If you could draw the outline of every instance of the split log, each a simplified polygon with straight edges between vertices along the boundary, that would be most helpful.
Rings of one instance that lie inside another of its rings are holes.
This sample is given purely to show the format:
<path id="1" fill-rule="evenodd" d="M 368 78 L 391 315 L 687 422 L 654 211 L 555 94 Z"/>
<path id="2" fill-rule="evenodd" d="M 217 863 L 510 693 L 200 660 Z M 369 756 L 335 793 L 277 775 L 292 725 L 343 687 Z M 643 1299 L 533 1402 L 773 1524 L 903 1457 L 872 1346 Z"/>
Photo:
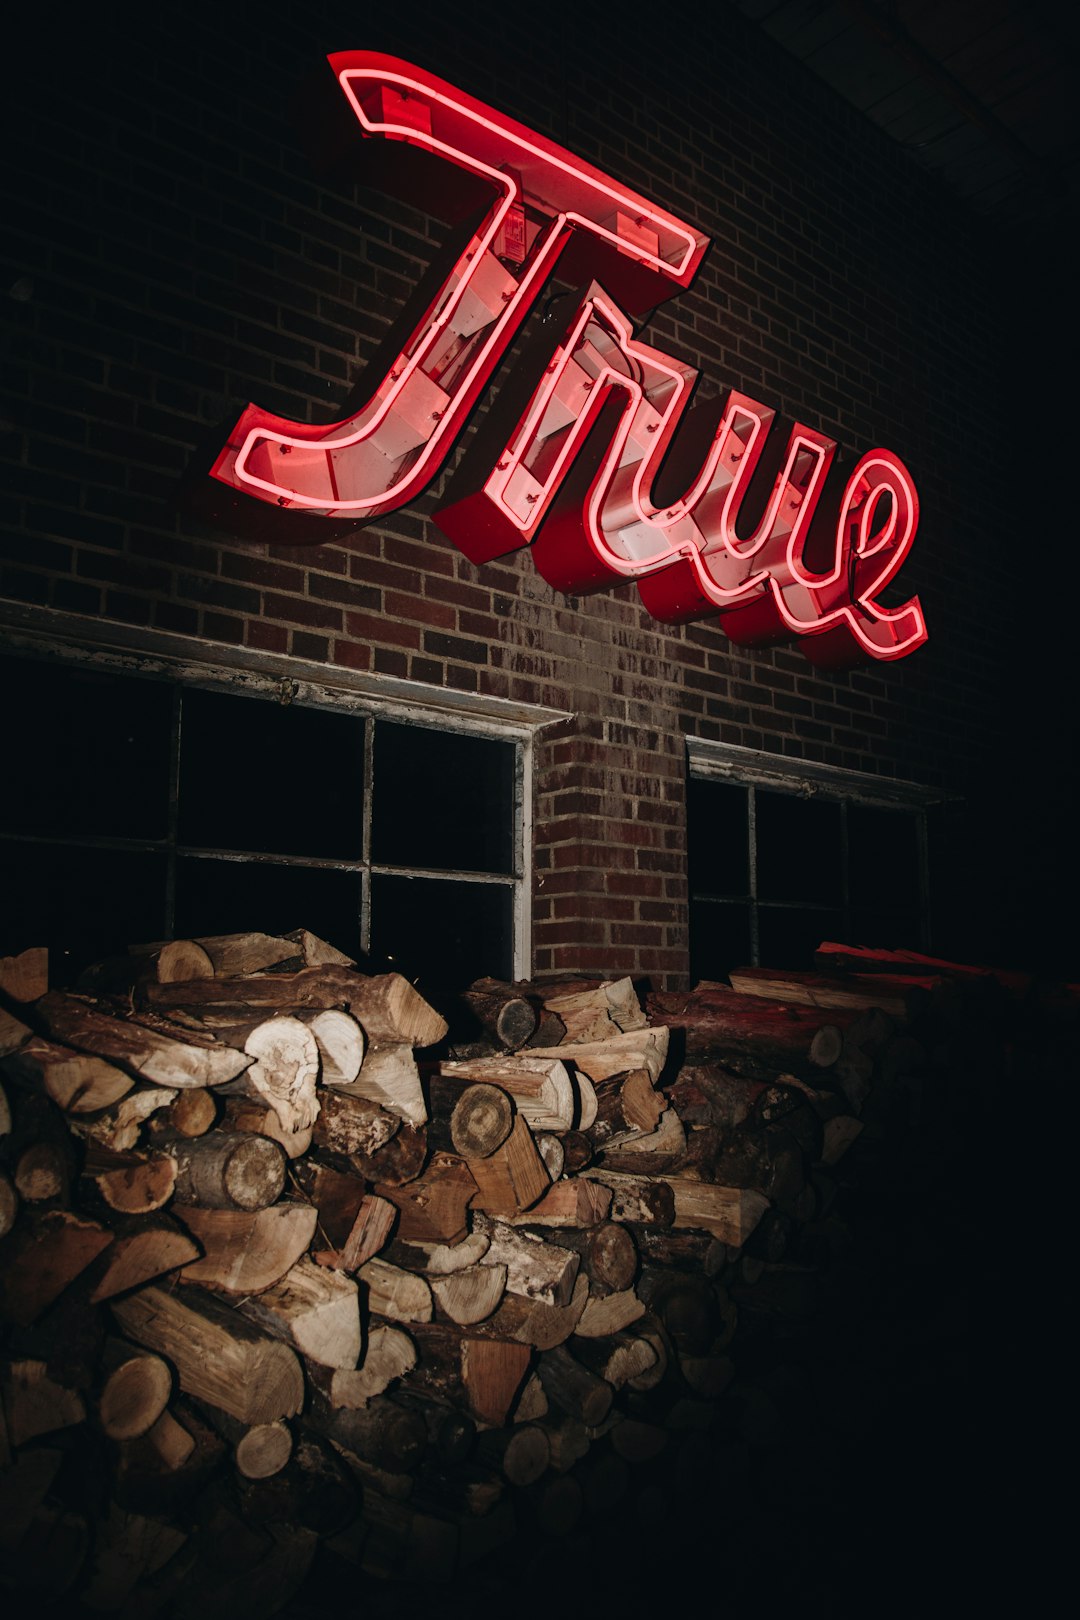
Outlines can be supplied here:
<path id="1" fill-rule="evenodd" d="M 821 1152 L 819 1157 L 822 1164 L 829 1166 L 836 1165 L 864 1129 L 862 1121 L 849 1114 L 840 1114 L 826 1121 L 823 1130 L 823 1140 Z"/>
<path id="2" fill-rule="evenodd" d="M 389 1324 L 378 1324 L 369 1330 L 360 1366 L 352 1369 L 335 1369 L 311 1361 L 306 1364 L 308 1380 L 332 1408 L 360 1409 L 416 1367 L 418 1353 L 411 1337 L 400 1328 Z"/>
<path id="3" fill-rule="evenodd" d="M 646 1069 L 654 1086 L 659 1082 L 669 1051 L 670 1031 L 664 1024 L 651 1027 L 643 1027 L 623 1033 L 613 1032 L 603 1039 L 560 1045 L 550 1049 L 530 1047 L 530 1055 L 538 1057 L 559 1057 L 565 1062 L 572 1062 L 577 1072 L 586 1076 L 594 1085 L 615 1075 L 639 1068 Z"/>
<path id="4" fill-rule="evenodd" d="M 537 1375 L 533 1371 L 526 1380 L 511 1410 L 511 1417 L 514 1424 L 530 1423 L 543 1418 L 548 1414 L 549 1408 L 546 1395 Z"/>
<path id="5" fill-rule="evenodd" d="M 570 1302 L 580 1264 L 580 1255 L 568 1247 L 561 1247 L 526 1232 L 520 1232 L 505 1224 L 477 1216 L 477 1230 L 489 1239 L 489 1247 L 480 1262 L 481 1266 L 503 1268 L 506 1292 L 554 1306 L 565 1306 Z"/>
<path id="6" fill-rule="evenodd" d="M 821 1008 L 856 1010 L 877 1007 L 894 1016 L 907 1017 L 918 1005 L 918 996 L 913 1001 L 913 991 L 925 990 L 921 982 L 908 983 L 900 976 L 891 976 L 887 982 L 883 975 L 876 975 L 871 983 L 864 986 L 849 978 L 829 979 L 819 974 L 792 971 L 781 974 L 762 968 L 743 968 L 730 972 L 729 977 L 733 991 L 783 1003 Z"/>
<path id="7" fill-rule="evenodd" d="M 277 1283 L 257 1296 L 248 1296 L 238 1305 L 241 1313 L 267 1333 L 289 1345 L 310 1360 L 341 1368 L 355 1368 L 362 1348 L 357 1284 L 345 1275 L 319 1267 L 303 1257 Z"/>
<path id="8" fill-rule="evenodd" d="M 617 1391 L 632 1381 L 641 1377 L 655 1367 L 658 1359 L 655 1346 L 647 1337 L 622 1330 L 605 1337 L 574 1337 L 569 1347 L 575 1359 Z"/>
<path id="9" fill-rule="evenodd" d="M 513 1096 L 518 1112 L 532 1129 L 560 1131 L 572 1128 L 575 1116 L 575 1094 L 573 1084 L 564 1064 L 558 1057 L 542 1057 L 531 1052 L 527 1055 L 494 1056 L 462 1062 L 442 1062 L 437 1071 L 443 1080 L 460 1083 L 485 1082 L 496 1085 Z"/>
<path id="10" fill-rule="evenodd" d="M 304 1399 L 303 1373 L 295 1352 L 277 1338 L 267 1338 L 237 1312 L 192 1287 L 176 1295 L 152 1286 L 111 1304 L 111 1310 L 125 1335 L 166 1357 L 176 1369 L 182 1390 L 221 1408 L 247 1424 L 270 1422 L 299 1413 Z"/>
<path id="11" fill-rule="evenodd" d="M 625 1329 L 645 1314 L 645 1306 L 633 1288 L 619 1292 L 590 1297 L 574 1333 L 582 1339 L 607 1338 Z"/>
<path id="12" fill-rule="evenodd" d="M 752 1079 L 733 1073 L 719 1063 L 688 1064 L 683 1066 L 670 1090 L 670 1102 L 686 1126 L 695 1127 L 709 1126 L 726 1131 L 735 1130 L 752 1118 L 756 1101 L 767 1089 L 767 1082 Z"/>
<path id="13" fill-rule="evenodd" d="M 262 1136 L 277 1144 L 291 1161 L 299 1160 L 312 1147 L 313 1129 L 285 1130 L 276 1111 L 260 1097 L 229 1096 L 225 1098 L 222 1125 L 224 1130 Z"/>
<path id="14" fill-rule="evenodd" d="M 48 990 L 48 952 L 46 947 L 32 947 L 16 955 L 0 957 L 0 991 L 16 1002 L 34 1002 Z"/>
<path id="15" fill-rule="evenodd" d="M 232 1081 L 251 1065 L 251 1056 L 222 1044 L 198 1045 L 163 1034 L 133 1021 L 111 1016 L 86 999 L 52 990 L 35 1002 L 35 1014 L 44 1024 L 50 1036 L 58 1042 L 104 1058 L 124 1070 L 161 1085 L 179 1087 L 220 1085 Z"/>
<path id="16" fill-rule="evenodd" d="M 597 1104 L 596 1117 L 586 1132 L 597 1148 L 613 1146 L 629 1137 L 642 1135 L 654 1130 L 666 1105 L 666 1099 L 654 1090 L 648 1071 L 642 1067 L 597 1083 L 595 1089 Z"/>
<path id="17" fill-rule="evenodd" d="M 85 1404 L 78 1392 L 64 1387 L 49 1375 L 46 1362 L 32 1359 L 16 1359 L 4 1365 L 0 1374 L 3 1385 L 3 1406 L 10 1443 L 17 1448 L 39 1436 L 82 1423 L 86 1416 Z"/>
<path id="18" fill-rule="evenodd" d="M 158 1151 L 117 1153 L 92 1140 L 87 1145 L 81 1184 L 84 1194 L 100 1199 L 110 1209 L 122 1215 L 146 1214 L 161 1209 L 173 1195 L 176 1186 L 177 1168 L 175 1161 L 168 1153 Z"/>
<path id="19" fill-rule="evenodd" d="M 278 1199 L 285 1186 L 286 1162 L 282 1148 L 264 1136 L 238 1133 L 215 1132 L 195 1139 L 179 1137 L 163 1145 L 176 1167 L 175 1196 L 178 1205 L 196 1205 L 207 1210 L 253 1212 L 266 1209 Z"/>
<path id="20" fill-rule="evenodd" d="M 213 1096 L 203 1089 L 180 1092 L 173 1088 L 154 1086 L 142 1086 L 128 1092 L 119 1101 L 95 1114 L 83 1116 L 68 1116 L 69 1129 L 84 1140 L 92 1139 L 117 1152 L 134 1149 L 142 1138 L 144 1127 L 159 1113 L 163 1114 L 181 1097 L 209 1104 L 212 1118 L 215 1111 Z"/>
<path id="21" fill-rule="evenodd" d="M 397 1209 L 390 1201 L 375 1195 L 364 1195 L 353 1222 L 342 1245 L 334 1250 L 319 1250 L 312 1255 L 316 1263 L 353 1274 L 383 1249 L 398 1216 Z"/>
<path id="22" fill-rule="evenodd" d="M 579 1274 L 569 1302 L 564 1306 L 548 1305 L 541 1301 L 507 1293 L 495 1314 L 479 1330 L 542 1350 L 550 1349 L 564 1342 L 576 1330 L 589 1298 L 588 1278 Z"/>
<path id="23" fill-rule="evenodd" d="M 318 1226 L 322 1241 L 334 1250 L 340 1250 L 348 1240 L 366 1197 L 364 1179 L 358 1175 L 343 1172 L 311 1158 L 304 1158 L 292 1170 L 293 1179 L 317 1212 Z"/>
<path id="24" fill-rule="evenodd" d="M 237 1030 L 235 1039 L 252 1061 L 235 1083 L 234 1090 L 262 1100 L 274 1111 L 286 1136 L 307 1131 L 313 1127 L 320 1108 L 317 1086 L 319 1067 L 319 1049 L 313 1032 L 298 1017 L 279 1015 L 258 1022 L 252 1028 Z"/>
<path id="25" fill-rule="evenodd" d="M 357 1079 L 365 1056 L 365 1041 L 362 1028 L 354 1017 L 341 1009 L 332 1008 L 301 1012 L 297 1017 L 310 1028 L 318 1047 L 320 1068 L 319 1079 L 322 1085 L 349 1085 Z"/>
<path id="26" fill-rule="evenodd" d="M 195 942 L 205 953 L 212 963 L 214 974 L 219 977 L 233 977 L 256 973 L 279 964 L 296 954 L 293 942 L 258 932 L 249 932 L 228 935 L 198 938 Z"/>
<path id="27" fill-rule="evenodd" d="M 692 1228 L 708 1231 L 732 1248 L 740 1248 L 746 1241 L 769 1205 L 768 1199 L 753 1190 L 730 1188 L 698 1182 L 682 1176 L 672 1176 L 667 1179 L 676 1199 L 674 1225 L 679 1228 Z"/>
<path id="28" fill-rule="evenodd" d="M 65 1211 L 51 1211 L 16 1225 L 0 1246 L 0 1315 L 20 1326 L 29 1326 L 113 1241 L 113 1233 L 101 1224 Z"/>
<path id="29" fill-rule="evenodd" d="M 594 1226 L 607 1218 L 612 1204 L 611 1188 L 588 1180 L 582 1175 L 552 1185 L 542 1199 L 520 1215 L 505 1217 L 511 1225 L 522 1224 L 547 1227 L 560 1230 Z"/>
<path id="30" fill-rule="evenodd" d="M 567 1044 L 602 1039 L 609 1033 L 627 1032 L 643 1027 L 646 1021 L 631 979 L 627 978 L 606 982 L 593 988 L 544 994 L 544 1006 L 559 1017 L 565 1027 Z"/>
<path id="31" fill-rule="evenodd" d="M 421 1127 L 427 1122 L 427 1109 L 421 1080 L 411 1045 L 403 1042 L 370 1047 L 355 1079 L 349 1087 L 350 1094 L 364 1098 L 379 1105 L 413 1127 Z"/>
<path id="32" fill-rule="evenodd" d="M 406 1323 L 431 1321 L 434 1312 L 432 1289 L 424 1278 L 380 1259 L 371 1259 L 358 1271 L 358 1278 L 366 1290 L 366 1302 L 369 1310 L 392 1321 Z"/>
<path id="33" fill-rule="evenodd" d="M 565 1153 L 560 1135 L 550 1132 L 539 1132 L 534 1135 L 535 1144 L 551 1180 L 556 1182 L 563 1175 L 565 1166 Z"/>
<path id="34" fill-rule="evenodd" d="M 0 1059 L 6 1059 L 32 1038 L 33 1032 L 29 1026 L 0 1006 Z"/>
<path id="35" fill-rule="evenodd" d="M 552 1185 L 548 1172 L 537 1150 L 530 1130 L 522 1114 L 517 1114 L 509 1135 L 501 1146 L 485 1157 L 468 1160 L 469 1168 L 477 1189 L 472 1201 L 473 1207 L 493 1215 L 517 1215 L 537 1202 Z"/>
<path id="36" fill-rule="evenodd" d="M 159 1211 L 141 1215 L 124 1217 L 109 1215 L 106 1222 L 112 1229 L 113 1240 L 87 1270 L 79 1289 L 84 1287 L 89 1304 L 101 1303 L 178 1269 L 196 1259 L 199 1249 L 192 1237 L 169 1216 Z"/>
<path id="37" fill-rule="evenodd" d="M 400 1130 L 400 1119 L 383 1108 L 360 1097 L 336 1089 L 322 1092 L 321 1105 L 313 1126 L 313 1141 L 319 1147 L 339 1155 L 372 1157 Z"/>
<path id="38" fill-rule="evenodd" d="M 632 1287 L 637 1268 L 636 1243 L 624 1224 L 609 1220 L 579 1231 L 569 1230 L 560 1234 L 560 1244 L 578 1255 L 590 1286 L 590 1295 L 594 1298 L 624 1291 Z"/>
<path id="39" fill-rule="evenodd" d="M 281 937 L 296 946 L 296 968 L 335 965 L 348 968 L 356 967 L 355 960 L 309 930 L 298 929 L 285 933 Z"/>
<path id="40" fill-rule="evenodd" d="M 633 1135 L 625 1137 L 616 1143 L 609 1142 L 604 1145 L 603 1162 L 605 1168 L 628 1173 L 661 1176 L 680 1165 L 687 1151 L 687 1136 L 683 1123 L 674 1107 L 668 1106 L 663 1112 L 655 1129 L 639 1136 Z"/>
<path id="41" fill-rule="evenodd" d="M 400 974 L 392 973 L 370 978 L 337 965 L 317 965 L 292 974 L 261 974 L 255 977 L 233 980 L 193 981 L 188 985 L 164 987 L 147 986 L 145 992 L 152 1005 L 162 1008 L 243 1005 L 287 1009 L 341 1007 L 354 1014 L 371 1045 L 407 1044 L 416 1048 L 434 1045 L 447 1034 L 446 1022 Z"/>
<path id="42" fill-rule="evenodd" d="M 180 1276 L 185 1283 L 199 1284 L 220 1293 L 241 1296 L 262 1292 L 278 1283 L 305 1253 L 315 1230 L 316 1211 L 305 1204 L 284 1202 L 252 1211 L 232 1208 L 191 1206 L 177 1210 L 177 1215 L 202 1246 L 203 1255 L 184 1266 Z"/>
<path id="43" fill-rule="evenodd" d="M 167 1363 L 159 1356 L 148 1350 L 114 1338 L 106 1341 L 102 1364 L 103 1378 L 96 1402 L 98 1421 L 104 1434 L 114 1441 L 132 1440 L 144 1434 L 159 1420 L 172 1394 L 172 1374 Z"/>
<path id="44" fill-rule="evenodd" d="M 531 1352 L 526 1344 L 463 1337 L 461 1354 L 461 1376 L 470 1412 L 477 1418 L 496 1427 L 504 1425 L 530 1366 Z"/>
<path id="45" fill-rule="evenodd" d="M 19 1201 L 18 1195 L 12 1182 L 6 1174 L 0 1172 L 0 1239 L 6 1237 L 13 1227 L 18 1213 Z"/>
<path id="46" fill-rule="evenodd" d="M 443 1244 L 456 1244 L 468 1234 L 467 1209 L 476 1191 L 476 1183 L 465 1160 L 446 1153 L 435 1153 L 422 1175 L 415 1177 L 403 1186 L 376 1184 L 376 1192 L 395 1205 L 399 1212 L 398 1237 L 405 1241 L 432 1241 Z"/>
<path id="47" fill-rule="evenodd" d="M 658 1266 L 698 1273 L 709 1278 L 716 1278 L 723 1272 L 728 1258 L 727 1246 L 709 1232 L 660 1227 L 630 1222 L 628 1229 L 643 1261 Z"/>
<path id="48" fill-rule="evenodd" d="M 549 1401 L 572 1418 L 591 1428 L 602 1423 L 611 1408 L 613 1393 L 612 1387 L 581 1364 L 564 1346 L 560 1345 L 542 1353 L 538 1363 L 538 1373 Z"/>
<path id="49" fill-rule="evenodd" d="M 93 1113 L 116 1102 L 132 1089 L 133 1082 L 130 1075 L 106 1060 L 35 1036 L 29 1039 L 3 1061 L 5 1072 L 22 1085 L 38 1088 L 63 1110 L 73 1113 Z"/>
<path id="50" fill-rule="evenodd" d="M 478 1229 L 456 1243 L 448 1244 L 427 1241 L 394 1239 L 386 1248 L 384 1258 L 405 1269 L 421 1272 L 432 1277 L 449 1275 L 478 1263 L 489 1249 L 489 1237 Z"/>
<path id="51" fill-rule="evenodd" d="M 117 1446 L 117 1460 L 113 1481 L 113 1494 L 117 1504 L 130 1510 L 187 1517 L 224 1458 L 226 1447 L 218 1435 L 204 1422 L 188 1402 L 176 1400 L 144 1436 Z"/>
<path id="52" fill-rule="evenodd" d="M 441 1315 L 462 1326 L 471 1326 L 490 1318 L 500 1303 L 506 1291 L 506 1265 L 485 1263 L 466 1268 L 445 1276 L 432 1279 L 430 1286 Z"/>
<path id="53" fill-rule="evenodd" d="M 674 1196 L 667 1181 L 602 1169 L 591 1168 L 583 1174 L 586 1179 L 607 1188 L 612 1192 L 611 1219 L 646 1224 L 668 1226 L 674 1224 L 675 1214 Z"/>

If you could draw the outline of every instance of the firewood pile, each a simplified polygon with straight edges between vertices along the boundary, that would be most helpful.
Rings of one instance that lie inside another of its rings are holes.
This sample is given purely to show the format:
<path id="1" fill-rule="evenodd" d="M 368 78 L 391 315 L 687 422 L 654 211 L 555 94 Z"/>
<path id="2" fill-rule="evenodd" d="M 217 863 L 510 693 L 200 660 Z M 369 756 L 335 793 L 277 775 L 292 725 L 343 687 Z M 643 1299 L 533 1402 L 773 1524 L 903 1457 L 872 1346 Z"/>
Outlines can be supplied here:
<path id="1" fill-rule="evenodd" d="M 88 970 L 73 993 L 50 989 L 43 950 L 0 961 L 0 1314 L 4 1335 L 0 1445 L 0 1575 L 25 1601 L 61 1598 L 132 1619 L 281 1612 L 314 1568 L 345 1572 L 356 1595 L 399 1580 L 465 1581 L 511 1557 L 521 1578 L 522 1546 L 626 1536 L 625 1503 L 679 1502 L 708 1479 L 724 1446 L 753 1444 L 777 1422 L 776 1396 L 741 1374 L 741 1328 L 807 1312 L 844 1157 L 853 1144 L 917 1126 L 933 1055 L 916 1031 L 972 989 L 965 976 L 924 960 L 821 948 L 818 974 L 745 973 L 686 992 L 638 995 L 630 979 L 510 985 L 480 980 L 445 1017 L 399 975 L 366 976 L 331 946 L 302 930 L 283 938 L 251 934 L 147 946 Z"/>

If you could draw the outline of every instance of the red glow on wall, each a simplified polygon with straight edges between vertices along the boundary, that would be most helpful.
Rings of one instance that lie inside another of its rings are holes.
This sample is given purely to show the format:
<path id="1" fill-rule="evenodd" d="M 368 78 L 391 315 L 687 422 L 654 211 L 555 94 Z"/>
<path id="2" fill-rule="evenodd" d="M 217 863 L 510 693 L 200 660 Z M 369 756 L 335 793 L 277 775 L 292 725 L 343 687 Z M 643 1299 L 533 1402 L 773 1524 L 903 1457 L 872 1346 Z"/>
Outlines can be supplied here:
<path id="1" fill-rule="evenodd" d="M 412 65 L 372 52 L 331 56 L 330 66 L 365 141 L 399 143 L 473 188 L 477 204 L 468 210 L 437 289 L 427 296 L 374 390 L 342 420 L 322 427 L 293 422 L 250 405 L 211 468 L 213 478 L 258 501 L 320 517 L 366 521 L 413 500 L 437 472 L 507 347 L 550 279 L 585 288 L 544 321 L 517 369 L 530 388 L 510 437 L 494 445 L 489 419 L 436 520 L 467 556 L 479 563 L 527 544 L 542 575 L 564 592 L 596 589 L 629 577 L 654 616 L 675 622 L 718 613 L 725 632 L 738 643 L 796 640 L 811 661 L 829 664 L 904 657 L 927 638 L 919 601 L 886 608 L 878 599 L 911 550 L 919 504 L 911 477 L 895 455 L 879 448 L 862 457 L 839 492 L 831 490 L 835 442 L 796 422 L 763 493 L 755 473 L 779 436 L 772 410 L 737 392 L 728 396 L 695 467 L 686 443 L 701 443 L 701 408 L 690 410 L 697 372 L 635 337 L 631 320 L 690 285 L 708 244 L 693 228 L 537 134 Z M 661 473 L 666 486 L 683 478 L 677 499 L 656 497 Z"/>

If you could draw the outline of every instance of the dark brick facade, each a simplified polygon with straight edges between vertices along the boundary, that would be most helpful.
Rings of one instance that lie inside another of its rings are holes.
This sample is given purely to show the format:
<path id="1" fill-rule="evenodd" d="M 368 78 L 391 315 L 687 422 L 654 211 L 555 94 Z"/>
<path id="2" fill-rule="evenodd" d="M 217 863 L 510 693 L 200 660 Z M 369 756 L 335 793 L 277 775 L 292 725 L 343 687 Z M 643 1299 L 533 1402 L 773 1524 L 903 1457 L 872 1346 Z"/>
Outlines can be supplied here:
<path id="1" fill-rule="evenodd" d="M 574 712 L 574 719 L 542 735 L 536 773 L 534 968 L 632 970 L 674 980 L 687 971 L 683 737 L 697 735 L 917 781 L 968 806 L 945 824 L 939 864 L 938 947 L 1004 949 L 1007 931 L 1042 926 L 1026 900 L 1040 876 L 1029 860 L 1000 859 L 992 903 L 978 865 L 998 841 L 1000 779 L 1029 780 L 1038 642 L 1016 620 L 1016 489 L 1003 462 L 1031 423 L 1006 421 L 1006 379 L 1019 354 L 1015 285 L 999 263 L 1002 247 L 899 150 L 736 15 L 666 5 L 662 33 L 630 8 L 603 13 L 407 3 L 376 16 L 347 5 L 102 10 L 65 41 L 43 41 L 15 88 L 17 161 L 7 164 L 3 540 L 0 599 Z M 334 420 L 385 322 L 434 249 L 430 221 L 355 185 L 324 183 L 310 168 L 288 111 L 297 86 L 327 51 L 367 46 L 413 59 L 538 129 L 695 223 L 714 242 L 694 287 L 654 316 L 646 335 L 701 367 L 712 393 L 735 386 L 836 437 L 849 456 L 883 443 L 913 469 L 923 508 L 922 529 L 900 583 L 925 603 L 931 642 L 900 664 L 819 674 L 792 649 L 739 650 L 710 622 L 674 629 L 650 619 L 630 585 L 578 600 L 552 591 L 523 552 L 478 568 L 461 557 L 429 520 L 454 466 L 421 502 L 335 542 L 306 547 L 235 540 L 185 513 L 177 492 L 198 448 L 220 437 L 247 400 L 302 420 Z"/>

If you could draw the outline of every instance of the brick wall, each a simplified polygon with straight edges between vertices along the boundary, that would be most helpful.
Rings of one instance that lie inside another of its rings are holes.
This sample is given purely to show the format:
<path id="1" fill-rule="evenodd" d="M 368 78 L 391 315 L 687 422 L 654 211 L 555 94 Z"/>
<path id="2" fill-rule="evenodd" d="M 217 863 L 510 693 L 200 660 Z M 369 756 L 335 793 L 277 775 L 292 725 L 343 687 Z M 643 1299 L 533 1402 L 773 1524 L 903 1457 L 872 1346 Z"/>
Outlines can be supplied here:
<path id="1" fill-rule="evenodd" d="M 466 8 L 400 3 L 374 21 L 347 4 L 242 8 L 108 9 L 30 58 L 14 92 L 19 162 L 6 165 L 5 403 L 1 599 L 573 711 L 574 719 L 543 739 L 537 768 L 535 967 L 621 969 L 677 979 L 687 964 L 683 736 L 693 734 L 920 781 L 969 798 L 992 779 L 1004 745 L 1023 749 L 1027 670 L 1000 654 L 1016 638 L 1012 512 L 999 449 L 1004 396 L 1000 343 L 1007 293 L 985 227 L 962 212 L 871 126 L 724 7 L 703 32 L 695 8 L 667 4 L 662 33 L 631 8 L 611 8 L 624 40 L 570 9 L 515 10 L 481 1 Z M 849 455 L 885 443 L 912 467 L 925 512 L 902 595 L 921 594 L 931 642 L 900 665 L 821 674 L 790 649 L 735 649 L 712 622 L 674 629 L 649 618 L 629 584 L 582 600 L 552 591 L 523 552 L 477 568 L 429 522 L 445 478 L 417 504 L 330 544 L 268 544 L 226 536 L 186 513 L 176 498 L 185 470 L 248 400 L 301 420 L 334 420 L 391 312 L 434 251 L 438 231 L 426 218 L 354 185 L 324 183 L 312 173 L 287 110 L 299 82 L 329 49 L 380 48 L 420 62 L 557 140 L 695 223 L 714 243 L 694 288 L 654 316 L 646 335 L 701 367 L 713 395 L 733 385 L 838 438 Z M 971 906 L 970 884 L 951 896 L 956 914 Z"/>

